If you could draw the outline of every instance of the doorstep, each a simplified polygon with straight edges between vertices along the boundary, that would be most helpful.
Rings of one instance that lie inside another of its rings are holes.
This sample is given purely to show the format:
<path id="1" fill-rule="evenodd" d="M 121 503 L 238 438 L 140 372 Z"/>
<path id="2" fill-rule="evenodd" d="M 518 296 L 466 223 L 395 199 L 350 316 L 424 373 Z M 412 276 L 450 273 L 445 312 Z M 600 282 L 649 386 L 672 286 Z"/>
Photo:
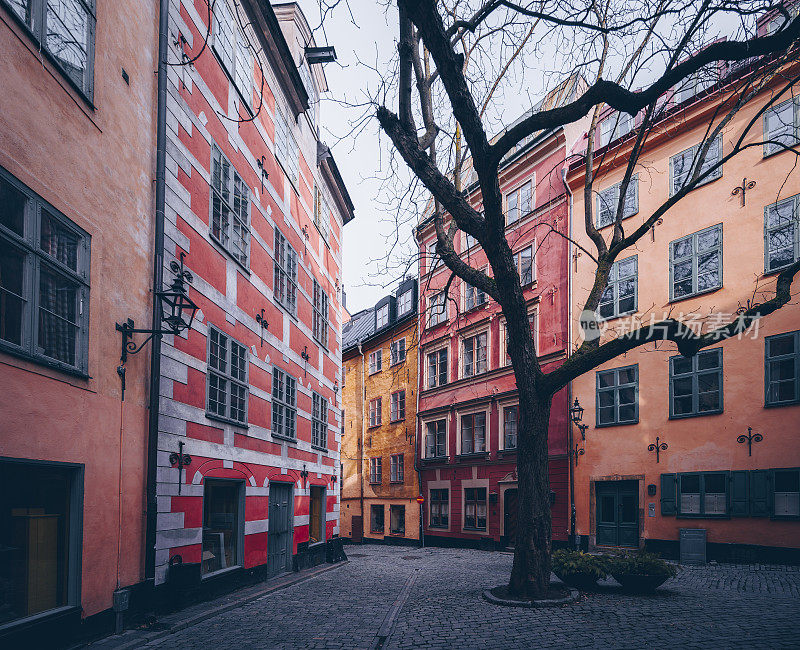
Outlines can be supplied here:
<path id="1" fill-rule="evenodd" d="M 345 560 L 335 564 L 288 573 L 257 585 L 235 591 L 219 598 L 190 606 L 183 610 L 158 617 L 155 623 L 148 629 L 129 629 L 118 635 L 113 635 L 78 647 L 89 647 L 93 649 L 109 649 L 122 650 L 141 647 L 151 642 L 168 636 L 214 616 L 240 606 L 274 592 L 310 579 L 318 575 L 342 566 L 349 561 Z"/>

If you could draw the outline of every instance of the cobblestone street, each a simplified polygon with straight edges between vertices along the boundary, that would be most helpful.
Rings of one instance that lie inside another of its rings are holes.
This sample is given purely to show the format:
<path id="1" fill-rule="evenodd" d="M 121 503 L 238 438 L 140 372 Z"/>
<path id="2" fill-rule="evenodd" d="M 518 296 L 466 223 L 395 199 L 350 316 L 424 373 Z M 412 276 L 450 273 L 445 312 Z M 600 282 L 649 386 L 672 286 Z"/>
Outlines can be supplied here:
<path id="1" fill-rule="evenodd" d="M 714 565 L 680 568 L 678 575 L 652 596 L 629 596 L 619 593 L 612 580 L 598 593 L 587 594 L 575 605 L 537 610 L 509 608 L 489 604 L 480 597 L 483 589 L 505 582 L 511 565 L 511 555 L 473 550 L 417 549 L 378 546 L 348 547 L 349 563 L 219 614 L 191 627 L 150 642 L 147 647 L 177 648 L 401 648 L 422 647 L 426 648 L 703 647 L 800 647 L 797 622 L 800 611 L 800 567 Z M 136 640 L 136 632 L 118 638 L 126 647 Z M 393 606 L 400 608 L 392 626 L 388 627 Z M 114 647 L 107 639 L 102 647 Z"/>

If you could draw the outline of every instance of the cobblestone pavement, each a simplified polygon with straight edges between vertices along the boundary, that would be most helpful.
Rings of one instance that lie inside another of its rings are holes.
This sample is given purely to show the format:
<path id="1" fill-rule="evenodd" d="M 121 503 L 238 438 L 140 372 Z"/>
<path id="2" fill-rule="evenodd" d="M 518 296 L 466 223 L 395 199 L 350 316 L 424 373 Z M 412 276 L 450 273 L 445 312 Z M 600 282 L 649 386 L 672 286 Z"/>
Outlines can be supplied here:
<path id="1" fill-rule="evenodd" d="M 800 646 L 800 568 L 735 565 L 680 567 L 678 575 L 651 596 L 630 596 L 619 593 L 611 580 L 599 592 L 582 596 L 578 604 L 535 610 L 494 606 L 481 599 L 482 590 L 505 582 L 511 567 L 511 555 L 474 550 L 416 549 L 380 546 L 348 547 L 349 564 L 220 614 L 180 632 L 151 643 L 150 647 L 175 648 L 381 648 L 377 635 L 393 604 L 400 609 L 392 628 L 383 627 L 383 648 L 587 648 L 694 647 L 717 648 L 748 647 L 771 648 Z"/>

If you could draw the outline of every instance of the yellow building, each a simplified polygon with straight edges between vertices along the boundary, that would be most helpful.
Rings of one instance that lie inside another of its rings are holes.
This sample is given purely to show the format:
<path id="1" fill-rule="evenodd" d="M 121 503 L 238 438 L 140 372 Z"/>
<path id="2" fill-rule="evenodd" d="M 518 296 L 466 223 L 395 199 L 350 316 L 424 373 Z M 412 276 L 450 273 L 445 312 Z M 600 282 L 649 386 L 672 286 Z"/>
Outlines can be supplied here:
<path id="1" fill-rule="evenodd" d="M 343 483 L 340 516 L 340 534 L 357 543 L 363 538 L 390 543 L 405 543 L 419 539 L 420 519 L 419 484 L 416 466 L 414 437 L 416 429 L 418 358 L 417 313 L 417 283 L 414 278 L 402 282 L 394 294 L 385 297 L 373 307 L 354 314 L 343 327 L 343 385 L 344 423 L 341 453 Z"/>

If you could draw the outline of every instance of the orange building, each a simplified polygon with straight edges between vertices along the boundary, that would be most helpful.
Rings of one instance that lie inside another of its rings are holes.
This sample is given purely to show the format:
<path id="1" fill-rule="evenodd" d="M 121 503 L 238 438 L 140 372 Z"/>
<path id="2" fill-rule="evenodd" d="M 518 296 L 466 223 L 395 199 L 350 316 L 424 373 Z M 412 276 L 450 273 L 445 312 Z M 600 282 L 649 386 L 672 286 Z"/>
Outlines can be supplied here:
<path id="1" fill-rule="evenodd" d="M 706 348 L 693 358 L 682 358 L 673 343 L 641 346 L 572 382 L 572 394 L 585 409 L 586 439 L 575 472 L 577 532 L 584 547 L 639 547 L 677 555 L 682 528 L 706 530 L 708 558 L 745 561 L 773 559 L 787 561 L 800 559 L 800 347 L 800 307 L 794 302 L 757 323 L 747 334 Z M 777 271 L 798 259 L 800 176 L 793 153 L 758 144 L 725 162 L 721 171 L 677 203 L 635 247 L 618 256 L 600 311 L 607 339 L 634 323 L 671 316 L 689 319 L 706 328 L 732 320 L 740 307 L 774 294 Z M 722 71 L 717 84 L 704 90 L 696 87 L 674 93 L 661 124 L 652 133 L 635 170 L 623 224 L 627 233 L 639 225 L 681 185 L 680 165 L 694 154 L 711 121 L 717 123 L 726 112 L 715 113 L 738 77 L 749 72 Z M 790 138 L 799 132 L 800 106 L 789 92 L 761 117 L 757 113 L 779 88 L 777 79 L 727 123 L 706 162 L 726 153 L 752 120 L 757 121 L 745 141 L 755 143 L 781 136 L 775 128 L 779 121 Z M 594 185 L 599 232 L 609 240 L 611 219 L 606 226 L 600 204 L 623 178 L 637 123 L 612 113 L 599 125 L 600 145 L 594 160 L 602 160 Z M 572 257 L 571 322 L 576 323 L 594 278 L 595 265 L 586 254 Z M 574 199 L 576 245 L 594 249 L 582 228 L 584 168 L 573 164 L 567 177 Z M 575 328 L 571 337 L 575 346 L 581 343 Z"/>
<path id="2" fill-rule="evenodd" d="M 419 484 L 414 451 L 417 405 L 418 341 L 417 318 L 417 283 L 414 278 L 401 282 L 395 294 L 384 297 L 373 307 L 354 314 L 343 330 L 343 385 L 344 424 L 341 453 L 343 483 L 340 513 L 340 534 L 357 543 L 363 539 L 399 544 L 419 541 L 420 525 Z"/>

